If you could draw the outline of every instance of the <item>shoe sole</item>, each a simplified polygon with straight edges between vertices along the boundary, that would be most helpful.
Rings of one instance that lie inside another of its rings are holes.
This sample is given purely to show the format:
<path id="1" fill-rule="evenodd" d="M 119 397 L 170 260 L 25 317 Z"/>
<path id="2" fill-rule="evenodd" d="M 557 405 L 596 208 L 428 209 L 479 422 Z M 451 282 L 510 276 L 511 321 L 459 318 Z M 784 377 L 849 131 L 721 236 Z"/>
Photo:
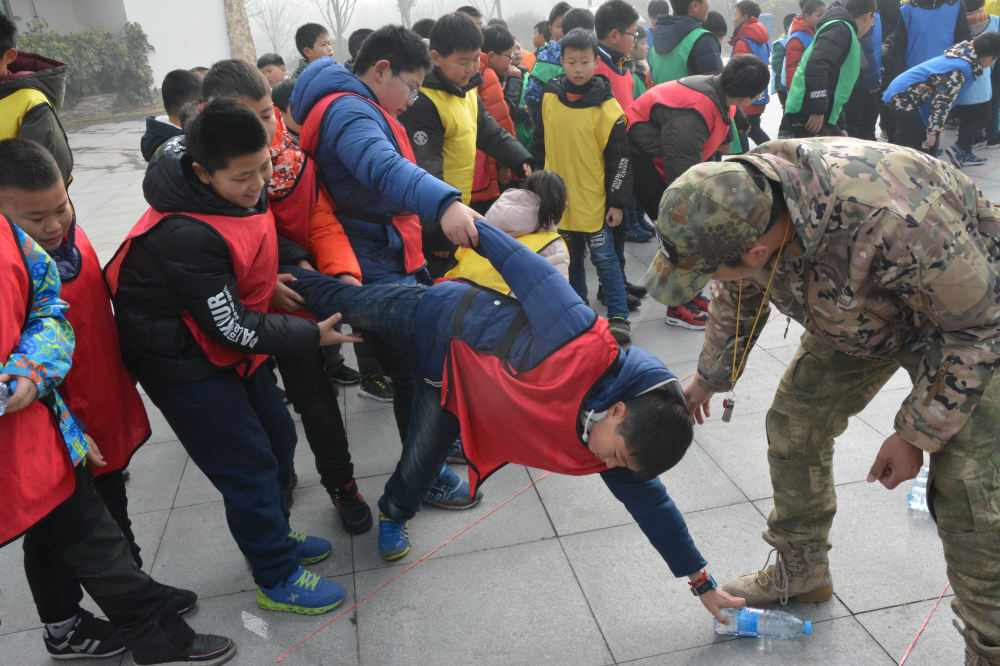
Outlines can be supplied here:
<path id="1" fill-rule="evenodd" d="M 165 662 L 156 662 L 156 666 L 190 666 L 193 664 L 200 666 L 213 666 L 225 663 L 234 657 L 237 651 L 237 647 L 235 642 L 230 640 L 230 648 L 213 659 L 203 660 L 189 660 Z M 137 666 L 142 662 L 136 662 Z"/>
<path id="2" fill-rule="evenodd" d="M 54 660 L 66 661 L 80 659 L 103 659 L 108 658 L 122 654 L 127 650 L 127 647 L 123 646 L 119 649 L 112 652 L 99 654 L 81 653 L 57 654 L 49 653 L 49 657 Z"/>
<path id="3" fill-rule="evenodd" d="M 326 613 L 336 608 L 343 603 L 343 598 L 330 605 L 320 607 L 312 608 L 278 602 L 276 602 L 268 598 L 258 589 L 257 602 L 258 607 L 265 610 L 284 612 L 289 612 L 306 615 L 317 615 Z"/>
<path id="4" fill-rule="evenodd" d="M 468 460 L 463 456 L 448 456 L 445 461 L 449 464 L 455 464 L 468 465 Z"/>
<path id="5" fill-rule="evenodd" d="M 827 601 L 833 597 L 833 588 L 832 584 L 827 584 L 819 587 L 796 596 L 789 596 L 790 600 L 809 603 L 819 603 Z M 734 596 L 746 599 L 748 605 L 757 606 L 766 606 L 779 604 L 780 600 L 776 598 L 760 599 L 751 599 L 744 594 L 741 590 L 734 592 L 728 592 Z"/>
<path id="6" fill-rule="evenodd" d="M 450 505 L 445 503 L 441 503 L 441 501 L 433 501 L 424 499 L 422 503 L 444 509 L 453 510 L 465 510 L 473 508 L 481 502 L 481 497 L 471 498 L 470 504 L 458 505 Z"/>
<path id="7" fill-rule="evenodd" d="M 306 558 L 305 557 L 301 558 L 302 565 L 310 565 L 315 564 L 324 560 L 328 558 L 332 551 L 327 551 L 326 553 L 317 556 Z"/>
<path id="8" fill-rule="evenodd" d="M 382 397 L 368 392 L 362 389 L 359 389 L 358 396 L 368 398 L 379 402 L 388 403 L 393 401 L 393 397 Z"/>
<path id="9" fill-rule="evenodd" d="M 705 330 L 706 324 L 697 325 L 688 323 L 683 321 L 666 318 L 665 321 L 666 325 L 674 326 L 683 328 L 691 330 Z"/>
<path id="10" fill-rule="evenodd" d="M 348 386 L 355 385 L 360 383 L 360 378 L 352 380 L 346 380 L 339 378 L 334 377 L 330 377 L 330 380 L 339 385 L 344 386 Z"/>
<path id="11" fill-rule="evenodd" d="M 380 553 L 381 558 L 385 561 L 389 562 L 397 560 L 403 557 L 409 553 L 412 547 L 408 546 L 404 551 L 400 553 L 395 555 L 387 556 L 384 554 Z"/>

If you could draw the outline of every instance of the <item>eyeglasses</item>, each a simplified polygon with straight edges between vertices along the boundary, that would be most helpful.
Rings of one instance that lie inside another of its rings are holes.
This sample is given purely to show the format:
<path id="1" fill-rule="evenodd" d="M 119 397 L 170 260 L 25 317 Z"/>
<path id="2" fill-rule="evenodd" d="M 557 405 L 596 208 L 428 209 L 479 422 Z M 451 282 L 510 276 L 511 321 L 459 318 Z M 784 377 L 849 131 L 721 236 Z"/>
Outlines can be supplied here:
<path id="1" fill-rule="evenodd" d="M 631 36 L 634 40 L 638 40 L 638 38 L 641 33 L 641 29 L 634 32 L 629 32 L 625 30 L 618 30 L 623 35 Z"/>
<path id="2" fill-rule="evenodd" d="M 394 70 L 390 70 L 394 76 L 400 79 L 408 89 L 410 92 L 408 100 L 411 103 L 416 101 L 420 94 L 418 88 L 413 88 L 400 74 L 400 73 Z"/>

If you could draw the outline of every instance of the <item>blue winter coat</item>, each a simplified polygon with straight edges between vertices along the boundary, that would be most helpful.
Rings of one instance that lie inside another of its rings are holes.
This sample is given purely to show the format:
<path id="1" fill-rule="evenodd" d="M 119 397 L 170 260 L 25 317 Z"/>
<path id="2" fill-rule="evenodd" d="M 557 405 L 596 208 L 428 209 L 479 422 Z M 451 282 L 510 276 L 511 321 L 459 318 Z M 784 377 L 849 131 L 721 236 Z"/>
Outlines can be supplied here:
<path id="1" fill-rule="evenodd" d="M 403 239 L 395 228 L 388 224 L 356 219 L 346 211 L 353 211 L 387 220 L 408 210 L 424 219 L 438 220 L 449 204 L 461 199 L 460 191 L 435 178 L 403 156 L 388 123 L 379 109 L 374 106 L 375 94 L 350 72 L 330 57 L 319 59 L 306 68 L 299 78 L 290 101 L 290 109 L 297 122 L 304 123 L 312 107 L 325 96 L 340 92 L 354 93 L 371 101 L 351 96 L 338 97 L 327 109 L 314 157 L 322 179 L 339 210 L 338 216 L 359 262 L 364 283 L 385 282 L 405 275 Z"/>

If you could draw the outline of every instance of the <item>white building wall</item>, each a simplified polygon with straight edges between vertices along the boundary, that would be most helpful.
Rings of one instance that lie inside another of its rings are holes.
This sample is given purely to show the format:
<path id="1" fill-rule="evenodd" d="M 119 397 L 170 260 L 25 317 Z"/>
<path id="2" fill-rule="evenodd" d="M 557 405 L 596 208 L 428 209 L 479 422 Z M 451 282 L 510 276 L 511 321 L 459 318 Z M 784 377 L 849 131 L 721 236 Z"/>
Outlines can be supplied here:
<path id="1" fill-rule="evenodd" d="M 120 0 L 124 6 L 127 20 L 141 24 L 155 50 L 149 56 L 154 78 L 154 86 L 158 88 L 164 77 L 169 71 L 176 69 L 189 69 L 196 66 L 210 67 L 216 61 L 229 58 L 230 54 L 224 4 L 221 0 L 173 0 L 169 2 L 156 2 L 149 0 Z"/>

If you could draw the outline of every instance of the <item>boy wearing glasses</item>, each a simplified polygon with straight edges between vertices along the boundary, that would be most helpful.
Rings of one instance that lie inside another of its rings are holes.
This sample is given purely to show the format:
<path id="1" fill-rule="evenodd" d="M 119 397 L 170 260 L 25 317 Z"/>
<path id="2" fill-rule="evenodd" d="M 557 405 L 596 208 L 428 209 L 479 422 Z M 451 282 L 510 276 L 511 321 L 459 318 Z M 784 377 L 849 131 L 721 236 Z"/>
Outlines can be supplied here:
<path id="1" fill-rule="evenodd" d="M 530 154 L 511 133 L 501 127 L 488 112 L 478 93 L 482 77 L 479 73 L 483 34 L 469 17 L 460 13 L 444 15 L 436 23 L 430 34 L 430 54 L 433 64 L 420 89 L 421 94 L 412 106 L 399 118 L 405 127 L 419 165 L 433 175 L 460 190 L 463 203 L 470 203 L 476 179 L 476 150 L 480 150 L 521 177 L 530 175 L 533 162 Z M 440 277 L 449 268 L 454 245 L 441 233 L 440 226 L 424 219 L 424 250 L 432 277 Z"/>

